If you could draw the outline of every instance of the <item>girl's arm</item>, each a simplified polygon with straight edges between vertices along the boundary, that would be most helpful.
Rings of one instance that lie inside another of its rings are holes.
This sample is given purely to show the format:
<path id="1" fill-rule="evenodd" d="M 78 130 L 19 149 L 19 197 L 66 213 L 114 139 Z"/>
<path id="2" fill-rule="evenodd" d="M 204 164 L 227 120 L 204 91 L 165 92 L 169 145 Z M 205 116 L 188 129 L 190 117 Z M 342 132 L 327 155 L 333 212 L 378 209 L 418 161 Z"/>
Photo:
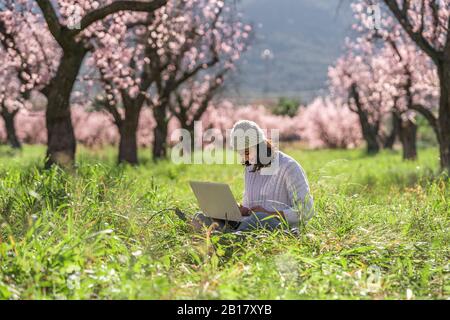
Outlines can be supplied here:
<path id="1" fill-rule="evenodd" d="M 306 222 L 314 213 L 313 200 L 310 193 L 310 187 L 306 175 L 301 166 L 297 163 L 292 163 L 285 174 L 286 189 L 287 187 L 290 208 L 283 211 L 288 222 L 293 223 L 297 223 L 301 220 Z"/>

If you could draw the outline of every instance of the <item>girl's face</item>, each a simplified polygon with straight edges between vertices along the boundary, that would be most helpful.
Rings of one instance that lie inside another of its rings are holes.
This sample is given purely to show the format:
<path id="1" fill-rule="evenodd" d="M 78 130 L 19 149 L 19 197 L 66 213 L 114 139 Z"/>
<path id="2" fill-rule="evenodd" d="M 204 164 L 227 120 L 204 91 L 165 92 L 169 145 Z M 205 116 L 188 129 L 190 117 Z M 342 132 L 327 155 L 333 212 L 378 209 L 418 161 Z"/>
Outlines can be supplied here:
<path id="1" fill-rule="evenodd" d="M 242 165 L 243 164 L 248 163 L 253 165 L 257 163 L 257 148 L 255 147 L 249 147 L 251 148 L 247 148 L 244 150 L 239 150 L 238 153 L 240 157 Z"/>

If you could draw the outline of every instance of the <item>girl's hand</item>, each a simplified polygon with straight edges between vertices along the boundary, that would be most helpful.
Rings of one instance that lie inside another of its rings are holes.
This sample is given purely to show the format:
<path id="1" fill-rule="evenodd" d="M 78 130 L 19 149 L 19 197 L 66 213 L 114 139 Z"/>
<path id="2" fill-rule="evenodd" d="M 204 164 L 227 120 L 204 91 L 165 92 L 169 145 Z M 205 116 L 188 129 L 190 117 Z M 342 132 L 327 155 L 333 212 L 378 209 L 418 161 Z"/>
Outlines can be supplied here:
<path id="1" fill-rule="evenodd" d="M 251 211 L 256 213 L 257 212 L 261 212 L 272 215 L 279 215 L 283 217 L 284 217 L 284 215 L 283 211 L 270 211 L 261 206 L 257 206 L 250 208 Z"/>
<path id="2" fill-rule="evenodd" d="M 239 204 L 239 208 L 242 216 L 249 216 L 250 214 L 250 209 Z"/>

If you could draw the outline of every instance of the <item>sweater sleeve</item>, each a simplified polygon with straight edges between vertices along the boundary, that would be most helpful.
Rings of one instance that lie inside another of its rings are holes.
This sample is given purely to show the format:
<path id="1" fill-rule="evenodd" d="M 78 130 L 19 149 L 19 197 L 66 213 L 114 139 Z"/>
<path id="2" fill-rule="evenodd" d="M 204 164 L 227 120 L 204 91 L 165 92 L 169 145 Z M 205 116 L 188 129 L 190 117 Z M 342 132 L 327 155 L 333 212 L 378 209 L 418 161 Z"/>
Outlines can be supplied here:
<path id="1" fill-rule="evenodd" d="M 314 208 L 313 199 L 310 193 L 310 189 L 306 175 L 301 166 L 297 163 L 293 162 L 286 172 L 285 180 L 288 193 L 289 202 L 290 208 L 283 211 L 287 220 L 290 224 L 298 224 L 300 220 L 306 223 L 314 214 Z"/>
<path id="2" fill-rule="evenodd" d="M 248 208 L 249 207 L 249 203 L 247 193 L 245 189 L 244 190 L 242 203 L 242 207 L 243 206 Z"/>
<path id="3" fill-rule="evenodd" d="M 245 168 L 244 181 L 244 191 L 243 195 L 242 206 L 247 207 L 249 207 L 249 201 L 247 191 L 248 178 L 247 171 Z"/>

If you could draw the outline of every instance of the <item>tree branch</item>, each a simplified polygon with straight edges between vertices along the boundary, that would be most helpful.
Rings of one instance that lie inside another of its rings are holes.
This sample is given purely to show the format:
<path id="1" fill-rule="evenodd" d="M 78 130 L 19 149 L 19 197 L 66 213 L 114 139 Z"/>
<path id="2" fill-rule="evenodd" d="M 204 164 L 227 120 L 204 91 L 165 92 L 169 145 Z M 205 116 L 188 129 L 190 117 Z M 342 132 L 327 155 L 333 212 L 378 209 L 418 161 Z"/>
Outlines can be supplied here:
<path id="1" fill-rule="evenodd" d="M 420 32 L 415 32 L 410 20 L 409 21 L 407 10 L 408 12 L 409 1 L 403 1 L 403 8 L 400 8 L 396 0 L 383 0 L 403 28 L 415 43 L 436 63 L 440 60 L 441 52 L 434 48 L 426 39 Z"/>
<path id="2" fill-rule="evenodd" d="M 103 101 L 102 105 L 113 117 L 115 123 L 120 130 L 120 126 L 121 127 L 123 120 L 121 116 L 116 107 L 116 106 L 111 105 L 111 103 L 110 99 L 106 98 L 106 101 Z M 105 91 L 106 95 L 106 96 L 111 95 L 113 96 L 115 101 L 117 102 L 117 98 L 114 93 L 112 89 L 107 89 L 113 87 L 113 83 L 106 78 L 102 68 L 99 68 L 100 78 L 100 80 Z"/>
<path id="3" fill-rule="evenodd" d="M 158 9 L 167 3 L 167 0 L 152 0 L 151 2 L 135 1 L 116 1 L 106 6 L 94 10 L 85 15 L 81 20 L 79 29 L 71 30 L 67 32 L 70 37 L 74 37 L 75 36 L 90 26 L 94 23 L 103 19 L 109 15 L 121 11 L 148 12 L 152 12 Z M 42 0 L 36 0 L 39 1 L 44 1 Z"/>
<path id="4" fill-rule="evenodd" d="M 438 139 L 439 141 L 440 137 L 439 130 L 439 126 L 437 118 L 430 110 L 419 104 L 413 104 L 409 106 L 409 109 L 416 111 L 425 117 L 435 132 Z"/>
<path id="5" fill-rule="evenodd" d="M 48 26 L 51 33 L 60 46 L 63 47 L 64 43 L 62 35 L 63 28 L 59 21 L 58 17 L 50 1 L 51 0 L 36 0 L 36 1 L 42 12 L 45 20 Z"/>

